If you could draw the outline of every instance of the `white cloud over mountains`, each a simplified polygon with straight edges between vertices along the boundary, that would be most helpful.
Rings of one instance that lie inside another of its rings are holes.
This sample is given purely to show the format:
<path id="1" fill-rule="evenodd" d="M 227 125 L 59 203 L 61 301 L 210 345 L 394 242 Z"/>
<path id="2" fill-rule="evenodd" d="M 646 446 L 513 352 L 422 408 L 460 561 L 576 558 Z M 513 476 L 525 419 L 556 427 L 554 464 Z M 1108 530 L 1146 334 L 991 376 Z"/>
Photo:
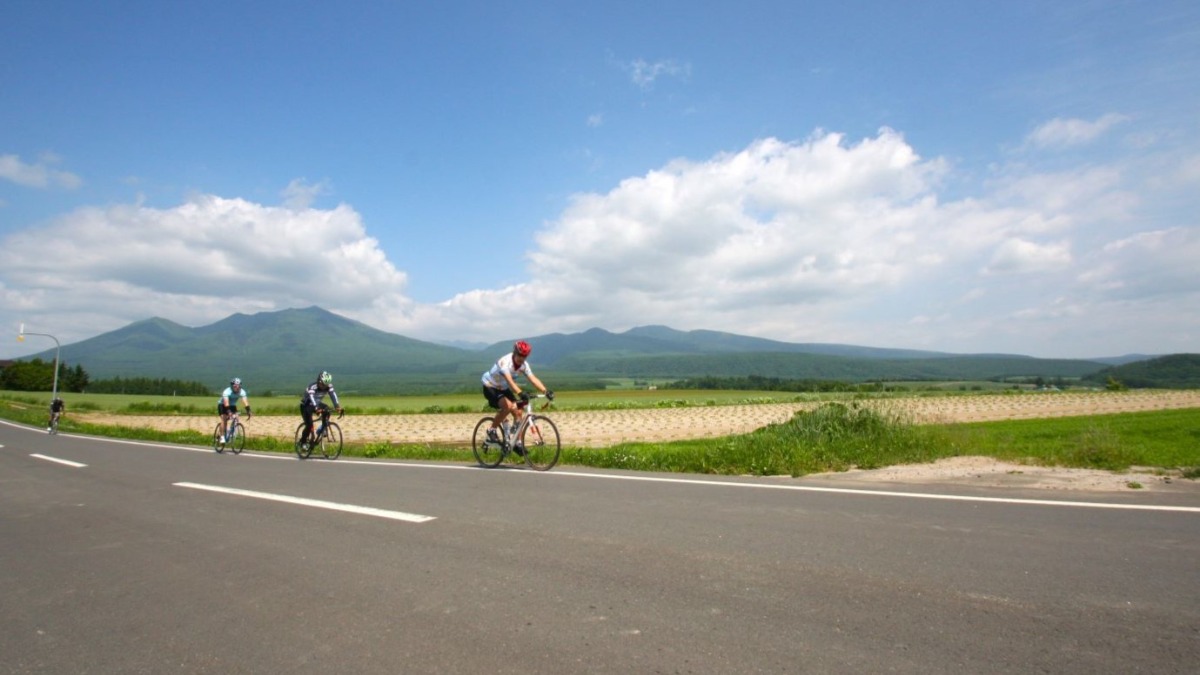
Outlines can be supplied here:
<path id="1" fill-rule="evenodd" d="M 23 161 L 16 154 L 0 155 L 0 178 L 24 187 L 39 188 L 57 187 L 67 189 L 75 189 L 83 183 L 79 177 L 69 172 L 57 170 L 52 166 L 58 162 L 58 158 L 52 155 L 44 155 L 38 162 L 31 164 Z"/>
<path id="2" fill-rule="evenodd" d="M 352 205 L 320 210 L 308 206 L 324 186 L 293 182 L 281 207 L 204 194 L 165 210 L 136 204 L 78 209 L 39 229 L 8 235 L 0 252 L 0 315 L 75 328 L 74 341 L 156 314 L 191 326 L 209 323 L 229 314 L 318 305 L 382 329 L 418 338 L 491 340 L 548 332 L 663 324 L 682 329 L 707 328 L 788 340 L 1085 357 L 1127 351 L 1195 351 L 1200 293 L 1194 261 L 1200 258 L 1200 229 L 1187 209 L 1147 208 L 1148 199 L 1177 197 L 1196 188 L 1195 158 L 1178 160 L 1174 180 L 1157 183 L 1119 163 L 1095 163 L 1047 172 L 1029 164 L 998 166 L 972 196 L 947 201 L 943 185 L 959 177 L 951 160 L 924 157 L 898 132 L 885 128 L 873 137 L 850 142 L 842 134 L 819 132 L 799 143 L 767 138 L 703 161 L 680 159 L 640 177 L 628 178 L 606 193 L 580 194 L 537 234 L 527 256 L 526 281 L 509 287 L 469 289 L 435 304 L 415 303 L 405 295 L 406 273 L 395 268 Z M 1122 121 L 1106 116 L 1088 124 L 1057 120 L 1035 132 L 1039 144 L 1085 140 Z M 56 241 L 54 256 L 46 255 L 46 242 Z"/>

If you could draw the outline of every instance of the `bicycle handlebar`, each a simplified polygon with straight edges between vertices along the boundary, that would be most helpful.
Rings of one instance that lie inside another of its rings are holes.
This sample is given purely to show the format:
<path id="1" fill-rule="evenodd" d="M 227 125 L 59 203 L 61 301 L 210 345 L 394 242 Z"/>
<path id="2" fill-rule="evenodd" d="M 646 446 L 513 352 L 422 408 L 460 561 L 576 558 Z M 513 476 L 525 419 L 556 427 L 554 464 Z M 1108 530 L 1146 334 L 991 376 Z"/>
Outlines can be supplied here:
<path id="1" fill-rule="evenodd" d="M 517 402 L 518 408 L 524 408 L 528 406 L 532 400 L 545 398 L 548 399 L 545 405 L 542 406 L 542 410 L 548 409 L 554 400 L 553 396 L 546 394 L 540 394 L 529 395 L 522 391 L 522 395 Z"/>

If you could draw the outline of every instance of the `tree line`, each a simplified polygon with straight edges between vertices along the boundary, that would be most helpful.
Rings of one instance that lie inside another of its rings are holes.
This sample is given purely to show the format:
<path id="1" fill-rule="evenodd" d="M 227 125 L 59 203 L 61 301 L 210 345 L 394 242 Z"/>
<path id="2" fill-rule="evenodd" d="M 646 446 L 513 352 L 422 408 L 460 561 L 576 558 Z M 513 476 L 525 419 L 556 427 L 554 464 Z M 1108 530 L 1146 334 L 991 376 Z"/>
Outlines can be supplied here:
<path id="1" fill-rule="evenodd" d="M 197 396 L 214 395 L 210 387 L 200 382 L 163 378 L 134 377 L 129 379 L 120 377 L 92 381 L 90 375 L 78 364 L 72 367 L 64 362 L 59 364 L 58 392 L 127 394 L 142 395 L 166 395 Z M 52 391 L 54 387 L 54 364 L 37 358 L 27 361 L 16 361 L 0 369 L 0 389 L 15 391 Z"/>

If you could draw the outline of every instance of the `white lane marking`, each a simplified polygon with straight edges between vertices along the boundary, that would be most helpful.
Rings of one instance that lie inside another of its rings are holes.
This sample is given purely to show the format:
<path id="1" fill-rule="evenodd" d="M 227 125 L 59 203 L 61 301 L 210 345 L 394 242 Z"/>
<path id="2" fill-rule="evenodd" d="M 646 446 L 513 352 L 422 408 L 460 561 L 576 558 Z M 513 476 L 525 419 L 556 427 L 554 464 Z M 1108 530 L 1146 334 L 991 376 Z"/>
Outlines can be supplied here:
<path id="1" fill-rule="evenodd" d="M 36 458 L 61 464 L 77 468 L 83 468 L 88 465 L 80 463 L 47 456 L 39 454 L 32 454 L 29 456 Z"/>
<path id="2" fill-rule="evenodd" d="M 416 523 L 424 523 L 435 519 L 435 517 L 388 510 L 283 495 L 185 482 L 179 482 L 172 485 L 182 487 L 287 503 L 371 516 Z"/>

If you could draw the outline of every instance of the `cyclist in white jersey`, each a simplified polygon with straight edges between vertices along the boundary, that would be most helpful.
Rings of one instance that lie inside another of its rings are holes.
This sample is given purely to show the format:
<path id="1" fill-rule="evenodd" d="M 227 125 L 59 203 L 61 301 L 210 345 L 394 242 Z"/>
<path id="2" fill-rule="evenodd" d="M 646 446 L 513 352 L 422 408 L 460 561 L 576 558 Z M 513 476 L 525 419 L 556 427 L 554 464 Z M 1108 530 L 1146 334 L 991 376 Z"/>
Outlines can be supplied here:
<path id="1" fill-rule="evenodd" d="M 553 394 L 533 373 L 527 361 L 532 346 L 522 340 L 514 343 L 512 352 L 501 357 L 482 377 L 483 393 L 490 407 L 498 410 L 487 433 L 491 440 L 498 441 L 500 436 L 499 428 L 510 414 L 519 419 L 520 411 L 516 403 L 518 398 L 529 398 L 515 382 L 515 375 L 523 375 L 531 384 L 553 401 Z"/>
<path id="2" fill-rule="evenodd" d="M 236 413 L 239 400 L 246 405 L 247 420 L 252 418 L 251 408 L 248 399 L 248 392 L 243 388 L 241 379 L 235 377 L 230 382 L 230 386 L 224 389 L 218 403 L 217 409 L 222 421 L 222 437 L 227 431 L 227 424 L 231 413 Z"/>

